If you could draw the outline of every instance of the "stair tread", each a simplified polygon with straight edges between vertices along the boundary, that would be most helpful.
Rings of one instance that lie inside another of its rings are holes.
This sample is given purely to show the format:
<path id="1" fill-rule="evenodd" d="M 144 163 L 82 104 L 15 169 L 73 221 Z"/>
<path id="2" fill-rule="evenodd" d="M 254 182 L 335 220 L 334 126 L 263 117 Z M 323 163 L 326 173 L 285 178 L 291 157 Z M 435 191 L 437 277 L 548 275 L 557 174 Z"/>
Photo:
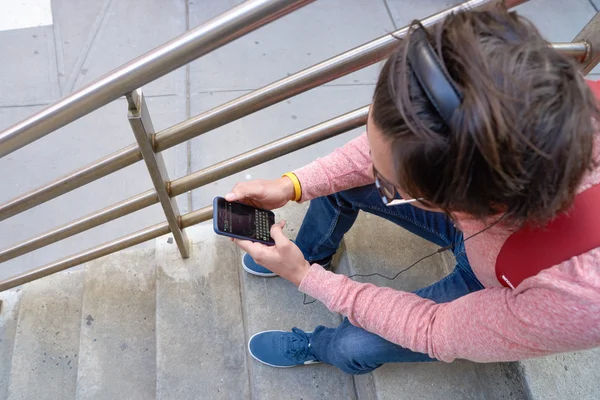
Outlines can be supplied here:
<path id="1" fill-rule="evenodd" d="M 90 262 L 85 266 L 85 274 L 81 326 L 77 392 L 77 399 L 151 399 L 155 397 L 156 350 L 155 337 L 156 294 L 155 255 L 154 248 L 118 253 Z"/>
<path id="2" fill-rule="evenodd" d="M 553 355 L 538 359 L 527 360 L 520 362 L 532 399 L 559 400 L 570 398 L 580 400 L 595 400 L 600 398 L 600 348 Z"/>
<path id="3" fill-rule="evenodd" d="M 246 352 L 240 294 L 237 254 L 233 245 L 226 239 L 215 235 L 210 225 L 204 224 L 185 230 L 191 241 L 189 260 L 182 260 L 173 239 L 167 236 L 156 239 L 157 263 L 157 399 L 187 399 L 208 398 L 212 399 L 249 398 L 249 379 L 246 360 Z"/>
<path id="4" fill-rule="evenodd" d="M 303 294 L 292 284 L 280 278 L 266 278 L 253 276 L 242 270 L 243 294 L 247 323 L 248 337 L 262 330 L 289 330 L 294 326 L 310 332 L 319 325 L 330 327 L 338 326 L 341 321 L 340 315 L 329 312 L 319 301 L 309 305 L 303 305 Z M 343 373 L 334 367 L 324 364 L 307 367 L 289 368 L 274 368 L 250 359 L 250 368 L 253 392 L 253 398 L 264 400 L 295 399 L 312 399 L 349 400 L 355 398 L 352 376 Z M 276 211 L 277 220 L 283 219 L 287 221 L 285 232 L 288 237 L 295 238 L 308 205 L 289 204 L 284 208 Z M 241 268 L 241 253 L 235 264 Z"/>
<path id="5" fill-rule="evenodd" d="M 17 325 L 20 300 L 22 293 L 22 288 L 16 288 L 4 292 L 0 292 L 0 302 L 2 303 L 0 311 L 0 399 L 5 399 L 8 395 L 8 389 L 15 338 L 17 330 Z"/>
<path id="6" fill-rule="evenodd" d="M 76 387 L 83 286 L 83 271 L 76 271 L 57 274 L 29 283 L 24 287 L 20 305 L 10 378 L 8 399 L 74 399 Z"/>

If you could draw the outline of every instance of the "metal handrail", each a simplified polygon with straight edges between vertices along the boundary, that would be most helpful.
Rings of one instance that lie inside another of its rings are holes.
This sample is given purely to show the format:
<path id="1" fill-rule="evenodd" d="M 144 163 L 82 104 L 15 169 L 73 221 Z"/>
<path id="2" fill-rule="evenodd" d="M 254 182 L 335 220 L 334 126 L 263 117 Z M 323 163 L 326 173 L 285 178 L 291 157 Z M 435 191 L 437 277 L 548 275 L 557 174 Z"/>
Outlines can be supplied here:
<path id="1" fill-rule="evenodd" d="M 343 133 L 364 124 L 366 120 L 367 106 L 306 129 L 198 171 L 173 181 L 169 186 L 169 195 L 174 197 L 218 180 L 230 175 L 324 140 L 335 135 L 330 133 L 323 136 L 323 132 L 332 132 L 330 127 L 335 127 L 337 134 Z M 151 189 L 98 211 L 70 222 L 51 230 L 20 242 L 0 251 L 0 263 L 4 262 L 40 248 L 93 228 L 121 217 L 158 203 L 157 191 Z M 585 56 L 585 45 L 581 43 L 559 43 L 552 46 L 571 56 L 581 58 Z M 107 159 L 114 160 L 110 155 Z"/>
<path id="2" fill-rule="evenodd" d="M 589 45 L 585 42 L 564 42 L 562 43 L 551 43 L 552 47 L 566 56 L 575 58 L 582 62 L 584 61 L 588 54 L 589 50 Z"/>
<path id="3" fill-rule="evenodd" d="M 156 135 L 155 146 L 160 151 L 258 110 L 356 70 L 372 64 L 388 55 L 398 39 L 406 34 L 408 27 L 404 27 L 389 35 L 383 36 L 262 88 L 233 100 L 165 130 Z M 155 190 L 150 190 L 81 218 L 0 251 L 0 263 L 32 251 L 157 203 L 158 199 Z M 131 145 L 48 185 L 51 189 L 40 188 L 7 203 L 0 208 L 0 217 L 5 212 L 9 216 L 14 215 L 15 208 L 24 211 L 23 204 L 32 207 L 36 205 L 31 200 L 36 198 L 37 203 L 46 198 L 44 194 L 53 194 L 48 200 L 89 182 L 86 177 L 99 178 L 142 159 L 141 153 L 136 145 Z M 438 13 L 423 20 L 424 25 L 434 24 L 450 13 L 466 8 L 480 7 L 488 1 L 476 0 L 466 2 Z M 175 196 L 226 176 L 226 174 L 197 185 L 187 185 L 184 191 L 178 193 L 178 182 L 186 178 L 171 182 L 170 195 Z M 196 173 L 202 174 L 204 170 Z"/>
<path id="4" fill-rule="evenodd" d="M 394 32 L 383 36 L 310 67 L 225 103 L 157 133 L 154 137 L 154 146 L 156 151 L 162 151 L 260 110 L 382 60 L 386 58 L 396 44 L 397 40 L 406 34 L 408 27 L 404 27 Z M 0 221 L 27 210 L 116 171 L 142 160 L 142 155 L 136 143 L 88 165 L 47 185 L 40 187 L 0 205 Z M 471 0 L 440 12 L 422 20 L 425 26 L 437 23 L 450 13 L 466 9 L 475 9 L 489 4 L 492 0 Z M 528 0 L 512 0 L 511 6 L 515 6 Z"/>
<path id="5" fill-rule="evenodd" d="M 241 5 L 197 29 L 195 34 L 185 38 L 189 33 L 139 58 L 30 118 L 0 134 L 0 157 L 24 145 L 137 88 L 130 83 L 147 79 L 152 80 L 192 60 L 178 52 L 186 46 L 196 49 L 195 58 L 272 20 L 312 1 L 264 1 L 252 0 Z M 406 27 L 301 71 L 160 132 L 152 136 L 153 149 L 145 148 L 144 159 L 149 152 L 159 152 L 256 111 L 384 59 L 393 48 L 397 37 L 402 37 L 407 31 Z M 168 197 L 174 197 L 243 170 L 348 131 L 366 123 L 368 105 L 267 144 L 167 183 Z M 0 220 L 32 207 L 141 160 L 142 155 L 137 145 L 131 145 L 54 182 L 0 206 Z M 15 245 L 0 252 L 0 263 L 113 220 L 158 202 L 157 190 L 150 190 Z M 172 232 L 166 221 L 15 276 L 0 282 L 0 291 L 8 289 Z M 597 53 L 583 37 L 578 36 L 579 42 L 553 44 L 557 50 L 586 62 Z M 179 228 L 184 228 L 212 218 L 211 206 L 177 217 Z M 464 9 L 484 6 L 493 0 L 472 0 L 436 14 L 423 20 L 424 25 L 434 24 L 450 13 Z M 218 45 L 206 44 L 207 39 L 218 33 L 220 28 L 226 33 L 227 40 L 222 38 Z M 112 85 L 116 82 L 127 84 L 125 92 L 112 98 L 117 93 Z M 505 0 L 506 6 L 513 7 L 528 0 Z M 71 113 L 64 110 L 67 104 L 78 108 Z M 241 21 L 254 21 L 255 26 L 245 26 Z M 136 75 L 135 65 L 142 69 L 141 77 Z M 234 32 L 236 25 L 242 32 Z M 155 76 L 161 67 L 163 72 Z M 61 115 L 67 119 L 60 122 Z"/>
<path id="6" fill-rule="evenodd" d="M 368 112 L 368 105 L 358 109 L 277 140 L 172 181 L 169 186 L 169 195 L 174 197 L 249 168 L 282 156 L 361 126 L 365 124 Z M 66 224 L 57 228 L 33 237 L 0 251 L 0 263 L 6 261 L 98 226 L 155 204 L 159 201 L 156 191 L 152 189 L 147 191 Z"/>
<path id="7" fill-rule="evenodd" d="M 365 124 L 367 118 L 369 105 L 262 146 L 171 182 L 171 193 L 175 196 L 256 165 L 330 138 Z M 161 236 L 171 231 L 167 222 L 163 222 L 95 247 L 46 265 L 9 278 L 0 282 L 0 292 L 103 256 L 144 242 Z M 152 192 L 154 204 L 158 202 L 155 191 L 149 191 L 128 200 L 120 207 L 111 206 L 113 219 L 137 211 L 134 207 L 135 199 L 140 199 L 138 203 L 150 198 L 148 193 Z M 188 227 L 212 218 L 212 205 L 181 216 L 181 228 Z M 53 235 L 64 235 L 71 236 L 77 233 L 77 224 L 68 224 Z M 36 241 L 30 241 L 12 251 L 26 253 L 33 250 L 28 247 L 34 246 Z M 89 229 L 90 222 L 95 217 L 87 216 L 84 224 L 78 224 L 82 228 Z M 98 216 L 98 220 L 105 218 L 107 213 L 102 210 Z M 46 240 L 56 239 L 52 234 L 43 234 Z M 6 250 L 1 254 L 5 257 Z"/>

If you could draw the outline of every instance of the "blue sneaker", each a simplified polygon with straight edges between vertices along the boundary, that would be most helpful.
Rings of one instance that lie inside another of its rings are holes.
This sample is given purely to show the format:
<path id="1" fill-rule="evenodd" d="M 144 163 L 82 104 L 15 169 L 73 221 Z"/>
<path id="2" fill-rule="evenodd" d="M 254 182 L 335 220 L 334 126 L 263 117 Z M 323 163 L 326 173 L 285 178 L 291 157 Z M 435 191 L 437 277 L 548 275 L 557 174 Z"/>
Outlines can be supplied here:
<path id="1" fill-rule="evenodd" d="M 253 258 L 246 252 L 242 257 L 242 265 L 244 270 L 249 273 L 255 275 L 263 277 L 273 277 L 278 276 L 266 268 L 262 266 L 255 262 Z M 315 262 L 327 269 L 331 266 L 331 256 L 326 259 Z"/>
<path id="2" fill-rule="evenodd" d="M 269 366 L 282 368 L 321 363 L 311 352 L 310 341 L 310 337 L 313 332 L 307 333 L 297 328 L 293 328 L 291 332 L 275 330 L 259 332 L 251 337 L 248 344 L 248 348 L 252 357 L 258 361 Z"/>
<path id="3" fill-rule="evenodd" d="M 262 266 L 255 262 L 253 258 L 246 252 L 242 257 L 242 265 L 244 270 L 249 273 L 257 276 L 266 277 L 273 277 L 278 276 L 266 268 Z"/>

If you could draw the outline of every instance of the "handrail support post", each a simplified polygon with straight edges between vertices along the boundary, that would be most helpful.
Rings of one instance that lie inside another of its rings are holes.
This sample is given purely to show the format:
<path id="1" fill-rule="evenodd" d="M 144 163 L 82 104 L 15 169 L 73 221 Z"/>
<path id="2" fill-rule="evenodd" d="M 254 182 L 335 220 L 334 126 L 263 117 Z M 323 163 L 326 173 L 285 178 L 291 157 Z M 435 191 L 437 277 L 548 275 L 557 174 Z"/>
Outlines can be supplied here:
<path id="1" fill-rule="evenodd" d="M 585 42 L 587 49 L 587 53 L 582 62 L 582 73 L 585 75 L 589 74 L 600 61 L 600 12 L 597 12 L 595 15 L 577 35 L 573 40 L 573 42 Z"/>
<path id="2" fill-rule="evenodd" d="M 169 186 L 170 182 L 167 169 L 161 153 L 155 152 L 151 140 L 155 132 L 145 100 L 141 88 L 126 94 L 128 105 L 128 119 L 131 126 L 140 149 L 145 163 L 154 186 L 169 226 L 179 250 L 182 258 L 189 258 L 189 241 L 185 232 L 180 225 L 180 212 L 175 198 L 171 198 L 169 194 Z"/>

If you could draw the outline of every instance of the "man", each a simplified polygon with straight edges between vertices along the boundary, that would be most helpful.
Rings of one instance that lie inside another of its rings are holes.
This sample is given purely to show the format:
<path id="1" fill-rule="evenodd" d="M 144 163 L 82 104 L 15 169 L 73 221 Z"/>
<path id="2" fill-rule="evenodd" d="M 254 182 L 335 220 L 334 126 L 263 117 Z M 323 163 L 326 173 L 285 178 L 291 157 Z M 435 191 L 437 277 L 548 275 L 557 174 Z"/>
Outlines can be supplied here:
<path id="1" fill-rule="evenodd" d="M 258 276 L 280 276 L 299 286 L 299 290 L 323 302 L 330 310 L 348 317 L 337 328 L 318 326 L 311 333 L 300 330 L 260 332 L 252 337 L 248 346 L 254 359 L 279 368 L 325 361 L 351 374 L 367 373 L 385 363 L 439 360 L 449 362 L 457 358 L 481 362 L 516 360 L 600 346 L 600 247 L 589 250 L 525 279 L 513 288 L 502 286 L 493 270 L 500 250 L 510 236 L 524 224 L 544 225 L 572 206 L 575 196 L 600 183 L 600 137 L 596 132 L 596 100 L 572 61 L 552 50 L 528 21 L 500 7 L 490 11 L 471 11 L 448 16 L 443 22 L 427 31 L 416 22 L 383 67 L 377 83 L 365 134 L 329 155 L 277 180 L 247 182 L 236 185 L 226 198 L 269 209 L 280 208 L 290 200 L 312 201 L 295 243 L 287 240 L 278 224 L 271 231 L 276 247 L 235 240 L 244 251 L 243 269 Z M 345 233 L 350 229 L 360 210 L 379 215 L 454 253 L 457 266 L 449 276 L 426 288 L 409 293 L 357 282 L 326 270 Z"/>

